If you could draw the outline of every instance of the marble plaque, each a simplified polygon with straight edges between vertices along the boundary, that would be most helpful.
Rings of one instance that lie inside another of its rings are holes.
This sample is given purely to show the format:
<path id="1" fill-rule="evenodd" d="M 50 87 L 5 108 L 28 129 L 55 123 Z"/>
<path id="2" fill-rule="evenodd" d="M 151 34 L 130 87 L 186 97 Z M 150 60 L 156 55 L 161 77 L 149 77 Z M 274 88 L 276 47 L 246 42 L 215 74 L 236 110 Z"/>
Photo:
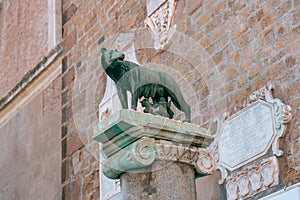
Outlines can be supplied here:
<path id="1" fill-rule="evenodd" d="M 272 143 L 276 134 L 275 125 L 275 121 L 273 112 L 273 108 L 272 104 L 264 101 L 259 100 L 250 106 L 231 116 L 224 124 L 218 144 L 219 148 L 219 157 L 220 161 L 224 167 L 231 171 L 232 171 L 248 163 L 265 154 L 269 148 Z"/>

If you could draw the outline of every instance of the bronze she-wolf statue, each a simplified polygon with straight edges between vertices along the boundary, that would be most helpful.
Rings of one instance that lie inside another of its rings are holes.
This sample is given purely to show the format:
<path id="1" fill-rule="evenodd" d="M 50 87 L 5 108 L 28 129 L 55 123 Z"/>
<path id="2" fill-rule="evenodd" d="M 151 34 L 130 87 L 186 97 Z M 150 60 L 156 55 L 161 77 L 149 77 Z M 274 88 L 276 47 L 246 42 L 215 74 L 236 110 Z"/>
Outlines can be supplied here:
<path id="1" fill-rule="evenodd" d="M 100 49 L 102 53 L 101 60 L 102 66 L 107 74 L 116 84 L 118 95 L 123 109 L 128 109 L 127 92 L 128 90 L 132 95 L 131 108 L 136 110 L 138 101 L 140 98 L 144 97 L 144 101 L 141 101 L 143 107 L 145 107 L 144 112 L 150 113 L 172 118 L 174 114 L 170 108 L 170 102 L 168 102 L 169 97 L 172 103 L 185 114 L 185 122 L 191 122 L 191 114 L 190 107 L 185 100 L 175 80 L 169 75 L 167 73 L 154 70 L 144 67 L 132 62 L 124 60 L 125 54 L 116 50 L 108 50 L 105 48 Z"/>

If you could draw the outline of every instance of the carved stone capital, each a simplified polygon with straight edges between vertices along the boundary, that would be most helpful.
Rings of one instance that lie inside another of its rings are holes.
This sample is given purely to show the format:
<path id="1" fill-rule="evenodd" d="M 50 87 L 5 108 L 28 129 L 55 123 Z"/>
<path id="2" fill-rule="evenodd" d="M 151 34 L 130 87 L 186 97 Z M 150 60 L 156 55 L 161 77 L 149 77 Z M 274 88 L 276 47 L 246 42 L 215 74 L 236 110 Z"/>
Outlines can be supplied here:
<path id="1" fill-rule="evenodd" d="M 161 160 L 169 162 L 167 163 L 176 162 L 180 162 L 189 165 L 193 166 L 197 174 L 205 175 L 214 173 L 216 169 L 216 164 L 214 160 L 210 154 L 205 149 L 192 146 L 186 147 L 181 144 L 171 144 L 167 141 L 160 140 L 155 142 L 155 139 L 146 137 L 144 137 L 133 143 L 127 147 L 119 151 L 104 161 L 102 163 L 102 170 L 104 174 L 108 177 L 112 179 L 117 179 L 121 173 L 126 172 L 133 170 L 139 170 L 143 168 L 147 167 L 153 164 L 155 160 Z"/>
<path id="2" fill-rule="evenodd" d="M 105 176 L 112 179 L 117 179 L 122 173 L 127 172 L 149 170 L 153 170 L 151 167 L 154 161 L 167 161 L 166 163 L 178 162 L 193 166 L 196 172 L 204 175 L 214 173 L 216 166 L 215 161 L 205 148 L 213 141 L 213 137 L 209 135 L 207 130 L 197 125 L 177 121 L 162 117 L 130 110 L 121 110 L 101 122 L 95 129 L 93 138 L 101 143 L 101 150 L 104 160 L 102 163 L 102 170 Z"/>

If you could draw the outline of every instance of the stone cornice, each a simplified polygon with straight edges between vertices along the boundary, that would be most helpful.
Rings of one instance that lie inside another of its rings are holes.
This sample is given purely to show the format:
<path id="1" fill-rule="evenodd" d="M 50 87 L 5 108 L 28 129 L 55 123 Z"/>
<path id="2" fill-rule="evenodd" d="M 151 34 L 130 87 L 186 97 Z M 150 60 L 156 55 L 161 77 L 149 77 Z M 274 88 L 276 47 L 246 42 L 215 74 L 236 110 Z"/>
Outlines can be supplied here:
<path id="1" fill-rule="evenodd" d="M 57 77 L 61 74 L 61 55 L 63 50 L 62 43 L 61 43 L 51 50 L 48 55 L 44 57 L 40 62 L 23 77 L 21 81 L 17 83 L 15 87 L 3 97 L 0 101 L 0 126 L 2 126 L 6 121 L 10 119 L 12 114 L 8 113 L 15 113 L 25 104 L 31 99 L 39 92 L 46 88 L 46 86 L 50 83 Z"/>

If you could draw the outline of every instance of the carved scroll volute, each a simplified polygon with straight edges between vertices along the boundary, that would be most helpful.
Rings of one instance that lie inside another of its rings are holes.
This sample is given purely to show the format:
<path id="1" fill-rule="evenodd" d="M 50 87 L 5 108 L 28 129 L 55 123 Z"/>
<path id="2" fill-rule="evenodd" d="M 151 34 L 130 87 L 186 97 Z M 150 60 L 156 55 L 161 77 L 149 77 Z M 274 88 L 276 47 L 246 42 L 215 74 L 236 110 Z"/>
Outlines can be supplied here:
<path id="1" fill-rule="evenodd" d="M 158 153 L 159 155 L 159 150 L 157 146 L 155 145 L 154 140 L 146 137 L 143 138 L 137 142 L 134 143 L 132 147 L 132 155 L 131 159 L 140 164 L 143 166 L 148 166 L 154 162 L 157 155 Z"/>
<path id="2" fill-rule="evenodd" d="M 198 159 L 195 166 L 196 172 L 200 174 L 211 174 L 215 172 L 216 170 L 216 163 L 212 156 L 204 149 L 199 149 L 198 152 L 199 152 Z"/>

